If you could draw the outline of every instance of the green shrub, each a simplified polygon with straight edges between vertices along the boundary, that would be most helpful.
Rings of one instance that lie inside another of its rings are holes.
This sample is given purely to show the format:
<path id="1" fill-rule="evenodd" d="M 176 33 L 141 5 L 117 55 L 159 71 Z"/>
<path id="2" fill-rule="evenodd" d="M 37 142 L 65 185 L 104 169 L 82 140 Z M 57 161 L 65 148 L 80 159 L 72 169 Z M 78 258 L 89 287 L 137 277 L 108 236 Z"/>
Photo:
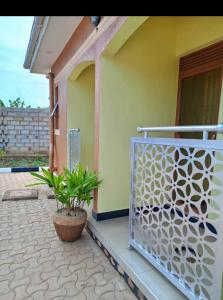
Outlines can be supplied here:
<path id="1" fill-rule="evenodd" d="M 80 163 L 71 171 L 65 168 L 63 174 L 59 175 L 55 175 L 50 170 L 42 169 L 43 176 L 35 171 L 30 173 L 39 181 L 36 183 L 27 186 L 34 186 L 39 185 L 46 184 L 53 189 L 56 199 L 60 205 L 59 210 L 65 210 L 68 216 L 72 210 L 78 210 L 83 209 L 86 202 L 89 206 L 93 198 L 92 191 L 99 187 L 102 181 L 98 179 L 96 173 L 88 170 L 88 168 L 84 168 Z"/>
<path id="2" fill-rule="evenodd" d="M 4 149 L 0 149 L 0 158 L 5 156 L 6 153 Z"/>

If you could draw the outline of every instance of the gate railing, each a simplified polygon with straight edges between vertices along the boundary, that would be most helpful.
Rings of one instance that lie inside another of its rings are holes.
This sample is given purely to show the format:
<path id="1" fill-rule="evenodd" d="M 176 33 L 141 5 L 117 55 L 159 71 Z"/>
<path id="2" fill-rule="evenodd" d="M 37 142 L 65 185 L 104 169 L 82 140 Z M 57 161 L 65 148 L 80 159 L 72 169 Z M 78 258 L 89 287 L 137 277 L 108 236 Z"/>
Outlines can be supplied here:
<path id="1" fill-rule="evenodd" d="M 223 140 L 208 140 L 208 131 L 223 133 L 223 124 L 214 126 L 161 127 L 137 128 L 138 132 L 167 131 L 203 131 L 203 139 L 149 138 L 146 134 L 142 137 L 133 137 L 131 143 L 132 150 L 131 173 L 131 189 L 129 239 L 129 245 L 138 251 L 190 299 L 203 299 L 220 300 L 222 291 L 223 247 Z"/>

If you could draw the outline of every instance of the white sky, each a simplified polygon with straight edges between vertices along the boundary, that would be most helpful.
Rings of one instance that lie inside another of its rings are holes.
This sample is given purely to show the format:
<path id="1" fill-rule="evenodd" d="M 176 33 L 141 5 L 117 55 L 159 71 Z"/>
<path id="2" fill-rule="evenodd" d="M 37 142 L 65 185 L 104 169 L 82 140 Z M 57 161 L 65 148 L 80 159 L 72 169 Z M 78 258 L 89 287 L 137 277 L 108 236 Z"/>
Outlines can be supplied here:
<path id="1" fill-rule="evenodd" d="M 28 45 L 31 29 L 33 21 L 33 17 L 0 17 L 0 98 L 7 104 L 9 99 L 15 99 L 19 97 L 24 100 L 26 105 L 30 105 L 33 107 L 46 107 L 49 105 L 48 94 L 48 81 L 44 75 L 33 74 L 22 67 L 25 59 L 26 50 Z"/>

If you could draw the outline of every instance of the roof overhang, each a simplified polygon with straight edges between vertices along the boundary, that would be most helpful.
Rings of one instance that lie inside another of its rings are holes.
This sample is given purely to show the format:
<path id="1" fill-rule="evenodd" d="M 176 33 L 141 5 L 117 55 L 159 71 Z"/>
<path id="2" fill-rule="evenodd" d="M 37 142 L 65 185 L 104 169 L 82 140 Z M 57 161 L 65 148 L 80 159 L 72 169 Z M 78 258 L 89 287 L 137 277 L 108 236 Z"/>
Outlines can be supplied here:
<path id="1" fill-rule="evenodd" d="M 31 73 L 46 74 L 50 72 L 52 66 L 60 54 L 74 32 L 77 28 L 81 21 L 84 16 L 66 16 L 62 17 L 37 16 L 39 17 L 34 17 L 34 19 L 29 42 L 25 58 L 24 68 L 29 69 Z"/>

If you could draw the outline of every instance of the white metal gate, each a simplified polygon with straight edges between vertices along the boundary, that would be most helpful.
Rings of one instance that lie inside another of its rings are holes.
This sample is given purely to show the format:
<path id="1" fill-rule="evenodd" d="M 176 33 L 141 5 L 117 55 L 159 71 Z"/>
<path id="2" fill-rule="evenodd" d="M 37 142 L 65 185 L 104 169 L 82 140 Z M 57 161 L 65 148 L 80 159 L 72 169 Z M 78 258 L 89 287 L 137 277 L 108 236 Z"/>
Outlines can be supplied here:
<path id="1" fill-rule="evenodd" d="M 69 169 L 72 170 L 77 163 L 80 162 L 81 156 L 80 136 L 80 132 L 79 128 L 75 129 L 69 129 Z"/>
<path id="2" fill-rule="evenodd" d="M 223 243 L 222 239 L 223 223 L 223 140 L 207 140 L 207 131 L 214 131 L 222 132 L 222 125 L 216 126 L 198 126 L 189 131 L 204 131 L 203 140 L 195 140 L 167 138 L 150 138 L 145 134 L 144 138 L 132 138 L 132 163 L 131 186 L 130 217 L 129 244 L 138 251 L 186 295 L 189 299 L 203 299 L 220 300 L 221 296 L 223 261 Z M 162 128 L 146 128 L 146 130 L 139 129 L 139 131 L 184 131 L 178 127 L 170 127 L 169 130 L 162 130 Z"/>

